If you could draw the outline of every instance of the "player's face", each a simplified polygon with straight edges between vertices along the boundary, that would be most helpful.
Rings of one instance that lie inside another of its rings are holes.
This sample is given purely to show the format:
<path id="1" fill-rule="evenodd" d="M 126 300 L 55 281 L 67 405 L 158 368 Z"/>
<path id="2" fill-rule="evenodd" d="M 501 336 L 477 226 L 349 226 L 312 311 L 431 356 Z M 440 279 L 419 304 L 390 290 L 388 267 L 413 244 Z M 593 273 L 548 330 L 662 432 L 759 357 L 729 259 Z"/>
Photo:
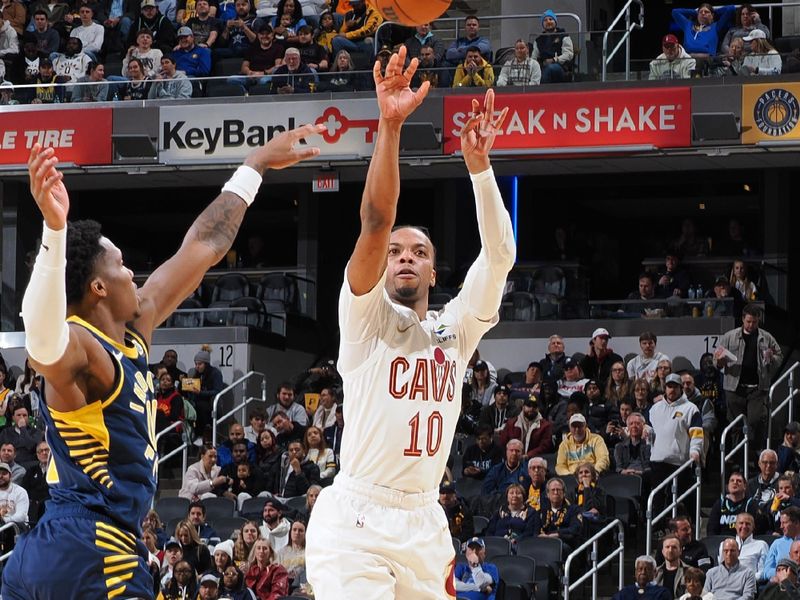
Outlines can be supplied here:
<path id="1" fill-rule="evenodd" d="M 434 249 L 430 241 L 425 234 L 415 228 L 403 228 L 392 232 L 389 245 L 386 288 L 391 298 L 399 303 L 407 305 L 427 298 L 429 289 L 435 284 Z"/>
<path id="2" fill-rule="evenodd" d="M 103 250 L 96 260 L 95 276 L 90 284 L 92 291 L 98 296 L 108 302 L 115 317 L 122 322 L 128 322 L 134 320 L 140 316 L 140 303 L 137 293 L 137 287 L 133 280 L 133 272 L 124 265 L 121 251 L 107 238 L 103 237 L 99 242 Z"/>

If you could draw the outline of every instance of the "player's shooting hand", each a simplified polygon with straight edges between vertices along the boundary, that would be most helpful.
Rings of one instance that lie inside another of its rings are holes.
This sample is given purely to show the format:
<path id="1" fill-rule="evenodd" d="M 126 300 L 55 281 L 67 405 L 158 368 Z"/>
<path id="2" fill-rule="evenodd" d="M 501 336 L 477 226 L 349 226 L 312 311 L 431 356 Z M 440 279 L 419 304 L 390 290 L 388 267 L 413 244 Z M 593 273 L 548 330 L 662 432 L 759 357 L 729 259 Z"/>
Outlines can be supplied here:
<path id="1" fill-rule="evenodd" d="M 299 142 L 315 134 L 321 133 L 326 128 L 324 124 L 317 125 L 309 124 L 277 135 L 265 145 L 250 152 L 244 163 L 262 174 L 268 169 L 282 169 L 293 165 L 299 162 L 319 155 L 320 151 L 318 147 L 304 146 L 298 146 Z"/>
<path id="2" fill-rule="evenodd" d="M 421 103 L 427 94 L 430 86 L 429 82 L 423 82 L 417 91 L 413 92 L 410 87 L 410 83 L 418 66 L 418 58 L 413 58 L 408 67 L 404 70 L 407 51 L 406 46 L 401 46 L 397 53 L 392 54 L 385 68 L 385 74 L 381 76 L 381 65 L 379 61 L 374 62 L 373 73 L 377 97 L 382 119 L 398 123 L 402 123 Z"/>
<path id="3" fill-rule="evenodd" d="M 490 167 L 489 154 L 497 134 L 500 130 L 508 112 L 507 106 L 495 119 L 494 110 L 494 91 L 490 89 L 485 93 L 483 110 L 480 109 L 480 102 L 476 99 L 472 99 L 472 115 L 462 128 L 460 135 L 462 153 L 467 167 L 471 174 L 476 174 L 485 171 Z"/>
<path id="4" fill-rule="evenodd" d="M 28 162 L 30 182 L 30 190 L 49 228 L 56 231 L 63 229 L 66 225 L 69 208 L 69 199 L 67 191 L 63 183 L 63 174 L 56 169 L 58 161 L 53 148 L 42 149 L 41 145 L 37 143 L 32 147 Z"/>

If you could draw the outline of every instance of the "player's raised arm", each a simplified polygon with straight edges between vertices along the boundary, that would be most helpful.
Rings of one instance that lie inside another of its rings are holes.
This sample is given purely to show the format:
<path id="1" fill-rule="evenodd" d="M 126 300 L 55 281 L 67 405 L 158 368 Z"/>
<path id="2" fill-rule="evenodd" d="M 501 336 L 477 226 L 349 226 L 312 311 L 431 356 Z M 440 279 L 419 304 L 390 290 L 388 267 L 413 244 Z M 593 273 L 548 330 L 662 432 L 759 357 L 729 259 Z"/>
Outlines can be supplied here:
<path id="1" fill-rule="evenodd" d="M 266 169 L 282 169 L 319 154 L 319 149 L 315 147 L 294 147 L 302 140 L 322 131 L 324 125 L 307 125 L 278 135 L 264 146 L 250 152 L 243 165 L 225 185 L 221 193 L 197 218 L 188 231 L 178 252 L 153 272 L 144 285 L 140 294 L 142 312 L 136 323 L 140 331 L 147 336 L 174 311 L 177 306 L 197 288 L 208 269 L 224 258 L 234 241 L 247 208 L 253 202 Z"/>
<path id="2" fill-rule="evenodd" d="M 362 295 L 370 291 L 377 284 L 386 266 L 389 238 L 395 220 L 400 188 L 399 165 L 399 146 L 402 124 L 423 100 L 429 88 L 429 82 L 425 81 L 415 93 L 410 88 L 410 83 L 419 62 L 414 58 L 407 69 L 403 69 L 407 50 L 403 45 L 397 53 L 392 55 L 382 76 L 380 72 L 380 63 L 376 61 L 373 71 L 380 114 L 377 136 L 366 180 L 360 211 L 361 231 L 348 267 L 347 276 L 351 291 L 356 295 Z"/>
<path id="3" fill-rule="evenodd" d="M 482 109 L 477 99 L 472 100 L 472 115 L 463 128 L 460 135 L 462 153 L 472 181 L 476 204 L 476 211 L 482 247 L 478 257 L 468 272 L 461 293 L 467 305 L 476 317 L 483 320 L 491 320 L 499 309 L 506 278 L 515 261 L 516 248 L 511 221 L 500 194 L 489 159 L 489 154 L 496 136 L 506 117 L 508 109 L 504 109 L 498 116 L 494 116 L 494 91 L 490 88 L 486 93 Z"/>

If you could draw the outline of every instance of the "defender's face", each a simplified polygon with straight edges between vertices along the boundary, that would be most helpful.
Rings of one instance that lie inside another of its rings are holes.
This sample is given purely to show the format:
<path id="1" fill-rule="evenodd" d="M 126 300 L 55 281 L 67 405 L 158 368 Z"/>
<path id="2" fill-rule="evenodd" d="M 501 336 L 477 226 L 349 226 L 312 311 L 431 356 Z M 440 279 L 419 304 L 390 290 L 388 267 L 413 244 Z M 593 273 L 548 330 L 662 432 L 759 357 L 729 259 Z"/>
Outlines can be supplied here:
<path id="1" fill-rule="evenodd" d="M 434 249 L 429 239 L 419 230 L 412 228 L 404 228 L 394 231 L 391 235 L 388 253 L 387 279 L 386 287 L 390 297 L 395 300 L 404 304 L 417 301 L 427 297 L 429 289 L 435 285 Z"/>

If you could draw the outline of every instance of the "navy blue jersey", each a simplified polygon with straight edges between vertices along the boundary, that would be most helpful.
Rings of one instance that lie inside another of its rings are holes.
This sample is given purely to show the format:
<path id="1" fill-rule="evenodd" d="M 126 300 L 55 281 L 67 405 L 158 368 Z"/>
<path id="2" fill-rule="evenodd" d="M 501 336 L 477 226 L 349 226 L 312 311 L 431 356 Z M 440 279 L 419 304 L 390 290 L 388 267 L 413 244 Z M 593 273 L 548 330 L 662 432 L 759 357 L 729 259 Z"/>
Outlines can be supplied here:
<path id="1" fill-rule="evenodd" d="M 60 506 L 77 504 L 107 517 L 126 530 L 138 536 L 156 490 L 157 464 L 155 419 L 157 410 L 152 373 L 148 369 L 148 352 L 145 342 L 137 332 L 127 328 L 124 344 L 119 344 L 88 323 L 77 317 L 70 317 L 67 321 L 85 327 L 108 352 L 115 366 L 115 382 L 112 393 L 106 398 L 89 398 L 86 405 L 75 411 L 61 412 L 46 406 L 46 385 L 42 412 L 47 425 L 46 437 L 51 449 L 51 459 L 46 477 L 50 487 L 51 505 Z"/>

